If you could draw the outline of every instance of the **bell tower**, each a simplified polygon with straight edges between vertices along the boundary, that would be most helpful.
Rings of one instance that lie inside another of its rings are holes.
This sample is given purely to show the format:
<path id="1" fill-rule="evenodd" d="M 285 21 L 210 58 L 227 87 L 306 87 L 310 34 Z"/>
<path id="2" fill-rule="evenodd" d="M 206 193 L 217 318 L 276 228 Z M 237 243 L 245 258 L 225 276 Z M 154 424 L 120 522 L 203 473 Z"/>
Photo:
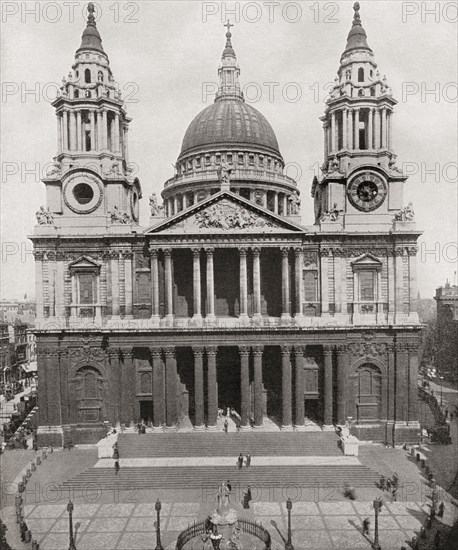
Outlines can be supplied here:
<path id="1" fill-rule="evenodd" d="M 315 178 L 312 188 L 312 196 L 315 201 L 315 224 L 324 224 L 332 220 L 336 229 L 339 224 L 346 230 L 385 231 L 392 225 L 394 216 L 403 207 L 403 183 L 407 178 L 396 166 L 396 156 L 393 149 L 392 124 L 396 102 L 385 77 L 380 75 L 372 50 L 368 45 L 366 32 L 362 26 L 359 2 L 353 5 L 354 15 L 352 27 L 348 36 L 346 47 L 341 57 L 335 83 L 326 102 L 325 114 L 322 118 L 324 134 L 324 163 L 321 169 L 323 175 L 321 181 Z"/>
<path id="2" fill-rule="evenodd" d="M 82 35 L 81 45 L 76 52 L 75 59 L 68 76 L 63 78 L 60 90 L 52 104 L 56 111 L 57 121 L 57 154 L 43 181 L 46 186 L 46 209 L 56 228 L 60 229 L 82 226 L 88 229 L 92 227 L 108 227 L 114 224 L 138 224 L 138 202 L 141 197 L 141 188 L 138 180 L 132 177 L 128 162 L 128 130 L 131 119 L 127 116 L 119 88 L 113 77 L 108 57 L 103 48 L 101 38 L 96 26 L 93 3 L 89 3 L 87 25 Z"/>

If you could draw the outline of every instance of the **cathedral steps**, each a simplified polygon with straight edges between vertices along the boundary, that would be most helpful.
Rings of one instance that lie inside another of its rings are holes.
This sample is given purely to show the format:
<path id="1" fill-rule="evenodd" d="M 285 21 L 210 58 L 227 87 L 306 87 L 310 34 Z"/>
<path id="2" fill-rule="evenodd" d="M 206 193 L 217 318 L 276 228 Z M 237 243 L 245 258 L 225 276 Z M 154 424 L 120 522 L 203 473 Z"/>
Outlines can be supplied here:
<path id="1" fill-rule="evenodd" d="M 275 433 L 269 432 L 205 433 L 194 432 L 189 433 L 131 434 L 120 434 L 118 438 L 119 458 L 192 457 L 233 456 L 235 460 L 239 453 L 255 456 L 339 456 L 343 454 L 338 445 L 338 438 L 334 432 L 285 432 Z"/>
<path id="2" fill-rule="evenodd" d="M 121 468 L 117 476 L 113 468 L 92 468 L 65 482 L 62 486 L 77 491 L 164 489 L 199 489 L 210 493 L 225 479 L 230 479 L 234 486 L 241 487 L 248 485 L 253 487 L 280 488 L 287 486 L 322 489 L 327 488 L 341 490 L 345 482 L 356 487 L 374 487 L 379 478 L 379 474 L 363 465 L 321 466 L 317 465 L 297 466 L 254 466 L 239 470 L 235 466 L 191 467 L 177 467 Z"/>

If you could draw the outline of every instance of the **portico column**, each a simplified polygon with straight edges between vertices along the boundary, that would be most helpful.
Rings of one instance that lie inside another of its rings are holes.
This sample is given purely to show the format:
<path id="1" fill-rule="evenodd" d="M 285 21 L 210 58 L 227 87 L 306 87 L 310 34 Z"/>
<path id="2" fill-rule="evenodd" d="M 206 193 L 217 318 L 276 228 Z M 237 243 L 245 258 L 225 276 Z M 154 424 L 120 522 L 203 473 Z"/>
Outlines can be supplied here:
<path id="1" fill-rule="evenodd" d="M 243 346 L 239 346 L 240 361 L 241 367 L 240 366 L 241 394 L 241 430 L 245 431 L 251 429 L 250 422 L 250 396 L 249 373 L 249 347 Z"/>
<path id="2" fill-rule="evenodd" d="M 239 248 L 240 277 L 240 316 L 241 320 L 248 320 L 248 302 L 247 279 L 247 248 Z"/>
<path id="3" fill-rule="evenodd" d="M 173 291 L 172 268 L 172 249 L 164 249 L 165 275 L 166 311 L 166 318 L 173 321 Z"/>
<path id="4" fill-rule="evenodd" d="M 253 257 L 253 279 L 254 301 L 254 305 L 253 318 L 261 319 L 261 280 L 260 263 L 260 259 L 261 249 L 257 247 L 252 249 Z"/>
<path id="5" fill-rule="evenodd" d="M 201 431 L 205 429 L 204 418 L 204 391 L 203 368 L 203 359 L 204 347 L 193 347 L 194 359 L 194 382 L 195 404 L 195 423 L 194 430 Z"/>
<path id="6" fill-rule="evenodd" d="M 64 151 L 68 150 L 68 111 L 64 109 L 62 112 L 63 140 L 63 149 Z"/>
<path id="7" fill-rule="evenodd" d="M 193 258 L 193 294 L 194 310 L 193 319 L 202 319 L 201 308 L 201 280 L 200 257 L 200 248 L 195 248 L 192 250 Z"/>
<path id="8" fill-rule="evenodd" d="M 332 364 L 333 346 L 323 345 L 324 361 L 324 425 L 330 427 L 333 425 L 333 372 Z"/>
<path id="9" fill-rule="evenodd" d="M 295 250 L 295 276 L 296 304 L 296 308 L 295 317 L 302 317 L 303 291 L 303 252 L 301 247 L 297 247 Z"/>
<path id="10" fill-rule="evenodd" d="M 348 149 L 353 149 L 354 140 L 353 123 L 353 110 L 349 108 L 348 113 L 348 129 L 347 133 Z"/>
<path id="11" fill-rule="evenodd" d="M 151 262 L 151 272 L 152 294 L 152 319 L 159 320 L 159 288 L 158 265 L 158 250 L 150 250 Z"/>
<path id="12" fill-rule="evenodd" d="M 338 424 L 344 425 L 346 420 L 347 412 L 346 400 L 347 396 L 347 375 L 348 365 L 347 346 L 343 345 L 339 345 L 337 348 L 337 420 Z"/>
<path id="13" fill-rule="evenodd" d="M 107 149 L 108 143 L 107 134 L 108 136 L 107 117 L 107 110 L 103 108 L 102 113 L 102 149 Z"/>
<path id="14" fill-rule="evenodd" d="M 114 153 L 119 153 L 120 151 L 120 123 L 119 114 L 117 113 L 115 114 L 114 123 L 114 144 L 112 144 L 112 149 Z"/>
<path id="15" fill-rule="evenodd" d="M 162 352 L 161 348 L 151 348 L 152 361 L 153 367 L 153 428 L 157 431 L 161 431 L 165 418 L 164 382 L 163 377 Z"/>
<path id="16" fill-rule="evenodd" d="M 376 149 L 380 149 L 381 147 L 381 143 L 380 139 L 381 135 L 381 118 L 380 111 L 377 107 L 377 109 L 375 109 L 374 118 L 374 148 Z"/>
<path id="17" fill-rule="evenodd" d="M 282 364 L 282 424 L 281 429 L 287 431 L 292 430 L 292 415 L 291 392 L 291 365 L 290 356 L 291 348 L 288 346 L 282 346 L 281 350 Z"/>
<path id="18" fill-rule="evenodd" d="M 77 111 L 76 116 L 76 145 L 77 151 L 82 151 L 82 130 L 81 132 L 82 126 L 81 115 L 81 111 Z"/>
<path id="19" fill-rule="evenodd" d="M 215 321 L 214 298 L 214 265 L 213 260 L 214 248 L 205 248 L 206 256 L 206 265 L 207 287 L 207 296 L 206 313 L 206 317 L 207 321 Z"/>
<path id="20" fill-rule="evenodd" d="M 253 348 L 254 372 L 254 429 L 263 429 L 263 388 L 262 365 L 263 346 L 257 346 Z"/>
<path id="21" fill-rule="evenodd" d="M 127 251 L 124 253 L 125 293 L 125 316 L 132 316 L 133 312 L 133 296 L 132 273 L 132 255 L 133 255 L 131 251 Z"/>
<path id="22" fill-rule="evenodd" d="M 119 297 L 119 253 L 113 250 L 111 258 L 111 264 L 112 282 L 111 280 L 112 288 L 111 287 L 112 294 L 112 316 L 119 316 L 120 312 Z"/>
<path id="23" fill-rule="evenodd" d="M 273 197 L 273 211 L 275 214 L 279 214 L 278 205 L 278 193 L 276 192 L 274 192 Z"/>
<path id="24" fill-rule="evenodd" d="M 381 137 L 382 135 L 381 142 L 381 148 L 387 148 L 387 112 L 386 108 L 382 108 L 382 124 Z"/>
<path id="25" fill-rule="evenodd" d="M 289 278 L 289 248 L 283 247 L 282 249 L 281 247 L 282 261 L 282 318 L 290 318 L 290 301 Z"/>
<path id="26" fill-rule="evenodd" d="M 295 429 L 300 430 L 304 427 L 304 396 L 305 392 L 304 381 L 304 354 L 305 348 L 302 346 L 294 346 L 295 370 L 295 421 L 294 425 Z"/>
<path id="27" fill-rule="evenodd" d="M 89 114 L 90 118 L 90 151 L 95 151 L 96 149 L 96 141 L 95 120 L 95 114 L 94 110 L 91 110 Z"/>
<path id="28" fill-rule="evenodd" d="M 287 198 L 286 194 L 283 194 L 282 201 L 282 214 L 283 216 L 287 216 Z"/>
<path id="29" fill-rule="evenodd" d="M 359 135 L 359 109 L 356 109 L 355 111 L 354 132 L 354 149 L 358 149 L 360 148 Z"/>
<path id="30" fill-rule="evenodd" d="M 56 113 L 57 127 L 57 152 L 59 155 L 62 151 L 62 118 L 60 113 Z"/>
<path id="31" fill-rule="evenodd" d="M 69 147 L 71 151 L 75 151 L 76 149 L 76 120 L 75 113 L 72 109 L 69 113 L 70 129 L 70 147 Z"/>
<path id="32" fill-rule="evenodd" d="M 369 150 L 373 149 L 373 115 L 374 111 L 373 108 L 369 108 L 368 121 L 368 133 L 367 140 L 368 142 L 367 147 Z"/>
<path id="33" fill-rule="evenodd" d="M 347 110 L 345 107 L 342 112 L 342 148 L 347 150 Z"/>
<path id="34" fill-rule="evenodd" d="M 168 347 L 164 349 L 166 364 L 166 430 L 174 430 L 177 426 L 177 374 L 176 355 L 174 347 Z"/>
<path id="35" fill-rule="evenodd" d="M 335 153 L 336 151 L 336 127 L 335 112 L 332 112 L 331 115 L 331 152 Z"/>
<path id="36" fill-rule="evenodd" d="M 207 359 L 207 383 L 208 389 L 207 393 L 208 397 L 207 408 L 207 430 L 212 431 L 218 430 L 217 423 L 218 404 L 217 387 L 216 357 L 217 351 L 217 347 L 206 347 Z"/>

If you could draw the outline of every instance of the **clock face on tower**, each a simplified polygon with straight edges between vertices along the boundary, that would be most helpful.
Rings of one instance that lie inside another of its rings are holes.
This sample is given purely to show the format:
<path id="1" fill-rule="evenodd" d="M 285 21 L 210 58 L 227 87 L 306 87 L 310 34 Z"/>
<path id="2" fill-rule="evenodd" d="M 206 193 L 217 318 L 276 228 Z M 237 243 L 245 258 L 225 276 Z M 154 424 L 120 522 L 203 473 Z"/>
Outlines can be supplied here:
<path id="1" fill-rule="evenodd" d="M 379 175 L 368 172 L 361 174 L 350 182 L 347 189 L 347 194 L 352 205 L 359 210 L 366 212 L 372 211 L 378 208 L 385 200 L 387 193 L 387 188 L 383 179 Z"/>

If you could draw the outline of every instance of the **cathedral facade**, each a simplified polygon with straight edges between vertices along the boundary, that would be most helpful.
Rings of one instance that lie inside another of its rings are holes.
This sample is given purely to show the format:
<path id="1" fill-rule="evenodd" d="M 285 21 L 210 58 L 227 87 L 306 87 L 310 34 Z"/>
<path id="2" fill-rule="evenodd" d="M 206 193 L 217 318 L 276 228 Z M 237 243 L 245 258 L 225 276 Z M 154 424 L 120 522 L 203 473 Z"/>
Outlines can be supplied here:
<path id="1" fill-rule="evenodd" d="M 324 158 L 321 177 L 313 180 L 311 190 L 315 206 L 315 224 L 302 226 L 298 184 L 284 173 L 284 163 L 273 128 L 260 112 L 244 101 L 229 22 L 215 101 L 196 116 L 185 133 L 174 176 L 164 183 L 161 205 L 154 195 L 149 196 L 151 215 L 147 228 L 139 226 L 140 183 L 129 170 L 128 118 L 95 22 L 93 6 L 70 72 L 53 104 L 57 118 L 58 152 L 45 180 L 47 205 L 39 209 L 33 237 L 36 277 L 39 420 L 38 440 L 41 445 L 93 442 L 105 435 L 107 423 L 130 425 L 142 418 L 157 432 L 187 429 L 218 431 L 218 409 L 232 407 L 241 431 L 275 429 L 300 431 L 330 429 L 351 420 L 352 432 L 360 438 L 396 443 L 417 440 L 417 351 L 420 326 L 416 310 L 416 230 L 412 206 L 403 204 L 403 187 L 406 177 L 396 166 L 396 156 L 392 148 L 392 120 L 396 103 L 386 79 L 380 76 L 355 3 L 353 24 L 323 116 Z"/>

